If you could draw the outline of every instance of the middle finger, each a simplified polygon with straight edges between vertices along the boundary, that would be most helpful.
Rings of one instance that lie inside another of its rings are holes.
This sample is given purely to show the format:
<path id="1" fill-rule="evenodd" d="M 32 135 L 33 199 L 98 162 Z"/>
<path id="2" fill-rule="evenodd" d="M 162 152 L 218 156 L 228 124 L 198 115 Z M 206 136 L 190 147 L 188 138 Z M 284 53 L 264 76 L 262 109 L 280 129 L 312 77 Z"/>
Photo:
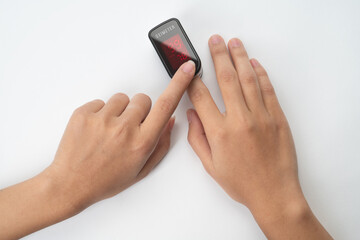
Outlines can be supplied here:
<path id="1" fill-rule="evenodd" d="M 231 61 L 227 48 L 223 39 L 218 35 L 213 35 L 209 40 L 209 46 L 215 68 L 217 80 L 223 96 L 224 102 L 227 112 L 235 110 L 238 111 L 246 110 L 246 105 L 236 71 Z"/>
<path id="2" fill-rule="evenodd" d="M 146 95 L 141 93 L 137 93 L 131 100 L 122 114 L 121 113 L 120 119 L 131 119 L 130 122 L 136 125 L 140 125 L 143 120 L 145 119 L 149 112 L 151 108 L 151 99 Z"/>
<path id="3" fill-rule="evenodd" d="M 241 41 L 236 38 L 234 38 L 229 41 L 229 48 L 240 82 L 242 91 L 243 91 L 245 101 L 250 111 L 253 111 L 264 107 L 261 93 L 256 74 L 255 73 L 251 65 L 249 60 L 248 55 Z"/>

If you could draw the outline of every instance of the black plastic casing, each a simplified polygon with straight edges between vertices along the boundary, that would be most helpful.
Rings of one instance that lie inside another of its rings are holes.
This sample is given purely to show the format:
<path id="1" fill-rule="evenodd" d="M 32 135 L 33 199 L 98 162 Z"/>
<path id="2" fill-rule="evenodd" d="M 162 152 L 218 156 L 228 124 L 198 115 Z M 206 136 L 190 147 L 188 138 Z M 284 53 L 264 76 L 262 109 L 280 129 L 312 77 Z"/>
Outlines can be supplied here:
<path id="1" fill-rule="evenodd" d="M 173 69 L 169 61 L 166 56 L 161 47 L 162 43 L 163 42 L 177 34 L 180 36 L 185 46 L 188 51 L 190 59 L 194 62 L 196 67 L 195 76 L 199 75 L 200 77 L 202 74 L 202 70 L 201 61 L 193 46 L 188 37 L 181 24 L 179 20 L 175 18 L 172 18 L 165 21 L 151 29 L 148 34 L 150 40 L 162 62 L 168 73 L 171 79 L 177 70 L 178 69 Z M 172 31 L 168 31 L 169 27 Z M 174 26 L 174 28 L 171 27 Z"/>

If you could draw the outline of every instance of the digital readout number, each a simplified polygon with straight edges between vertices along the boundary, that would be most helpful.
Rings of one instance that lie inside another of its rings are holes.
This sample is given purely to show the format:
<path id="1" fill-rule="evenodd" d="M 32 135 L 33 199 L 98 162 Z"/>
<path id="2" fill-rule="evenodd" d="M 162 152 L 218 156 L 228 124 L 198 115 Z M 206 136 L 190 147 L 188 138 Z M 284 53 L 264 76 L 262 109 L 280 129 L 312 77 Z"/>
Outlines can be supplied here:
<path id="1" fill-rule="evenodd" d="M 162 48 L 165 54 L 173 69 L 176 70 L 181 66 L 181 64 L 189 60 L 190 60 L 189 54 L 188 51 L 183 43 L 182 39 L 180 38 L 179 34 L 177 34 L 172 37 L 164 41 L 162 45 Z"/>

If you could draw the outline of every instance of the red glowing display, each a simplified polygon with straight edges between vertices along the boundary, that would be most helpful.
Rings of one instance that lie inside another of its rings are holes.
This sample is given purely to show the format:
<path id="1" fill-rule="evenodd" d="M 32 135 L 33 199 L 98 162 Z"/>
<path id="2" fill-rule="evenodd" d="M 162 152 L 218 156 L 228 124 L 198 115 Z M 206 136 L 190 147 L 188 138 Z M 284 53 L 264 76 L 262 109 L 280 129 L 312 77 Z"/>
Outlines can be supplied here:
<path id="1" fill-rule="evenodd" d="M 162 42 L 162 48 L 165 54 L 173 69 L 176 70 L 181 66 L 181 64 L 189 60 L 190 60 L 189 54 L 187 49 L 178 33 L 172 37 Z"/>

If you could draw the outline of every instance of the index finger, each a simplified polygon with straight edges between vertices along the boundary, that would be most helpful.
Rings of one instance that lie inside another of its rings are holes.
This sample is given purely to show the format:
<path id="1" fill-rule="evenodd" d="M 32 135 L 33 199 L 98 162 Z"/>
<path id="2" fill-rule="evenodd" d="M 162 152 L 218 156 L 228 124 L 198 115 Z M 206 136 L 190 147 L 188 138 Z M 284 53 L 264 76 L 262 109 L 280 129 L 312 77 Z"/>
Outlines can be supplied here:
<path id="1" fill-rule="evenodd" d="M 177 71 L 170 82 L 168 86 L 158 99 L 148 115 L 140 127 L 141 129 L 149 134 L 152 139 L 158 138 L 160 135 L 162 130 L 165 126 L 175 110 L 180 100 L 192 79 L 193 79 L 195 72 L 195 63 L 190 60 L 182 65 Z"/>

